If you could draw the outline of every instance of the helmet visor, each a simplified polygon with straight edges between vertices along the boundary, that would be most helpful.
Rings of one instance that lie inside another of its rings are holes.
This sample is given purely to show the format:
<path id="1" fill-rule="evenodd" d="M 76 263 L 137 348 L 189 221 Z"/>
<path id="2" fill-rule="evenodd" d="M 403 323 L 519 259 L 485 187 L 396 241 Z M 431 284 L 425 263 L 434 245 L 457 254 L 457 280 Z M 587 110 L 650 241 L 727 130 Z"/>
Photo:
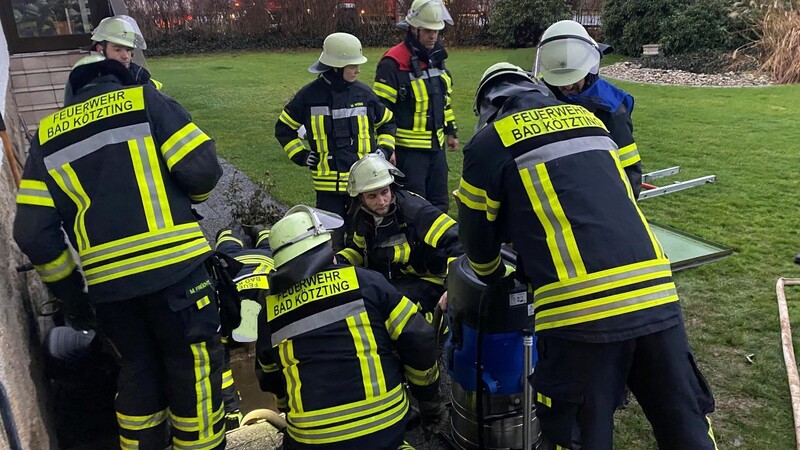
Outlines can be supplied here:
<path id="1" fill-rule="evenodd" d="M 417 8 L 410 9 L 404 19 L 397 24 L 398 29 L 406 30 L 411 26 L 418 28 L 422 28 L 434 30 L 440 30 L 444 28 L 445 24 L 454 25 L 454 22 L 447 8 L 441 0 L 427 0 L 418 5 Z M 432 21 L 431 18 L 436 16 L 435 8 L 441 9 L 441 17 L 436 21 Z"/>
<path id="2" fill-rule="evenodd" d="M 541 76 L 547 83 L 553 86 L 568 86 L 581 80 L 589 73 L 597 73 L 601 55 L 596 43 L 579 36 L 560 36 L 555 38 L 543 41 L 538 48 L 535 69 L 537 76 Z"/>

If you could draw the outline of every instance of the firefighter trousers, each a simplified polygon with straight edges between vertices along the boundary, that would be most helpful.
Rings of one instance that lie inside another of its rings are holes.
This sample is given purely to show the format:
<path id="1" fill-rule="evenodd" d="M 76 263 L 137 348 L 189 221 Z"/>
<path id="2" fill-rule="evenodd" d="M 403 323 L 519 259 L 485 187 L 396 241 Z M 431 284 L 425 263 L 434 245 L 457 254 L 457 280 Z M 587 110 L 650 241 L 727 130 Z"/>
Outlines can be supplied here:
<path id="1" fill-rule="evenodd" d="M 405 176 L 402 183 L 404 189 L 415 193 L 425 198 L 433 205 L 447 213 L 449 208 L 448 177 L 449 170 L 445 151 L 440 149 L 434 150 L 414 150 L 398 147 L 396 152 L 397 168 L 401 170 Z"/>
<path id="2" fill-rule="evenodd" d="M 666 330 L 619 342 L 605 343 L 591 343 L 545 336 L 537 336 L 538 361 L 531 379 L 534 391 L 536 408 L 543 434 L 551 449 L 613 450 L 613 416 L 626 383 L 638 401 L 653 429 L 660 450 L 717 450 L 708 414 L 714 411 L 714 400 L 708 384 L 698 369 L 682 323 Z"/>
<path id="3" fill-rule="evenodd" d="M 349 196 L 345 193 L 332 192 L 316 191 L 316 207 L 323 210 L 334 213 L 345 219 L 347 218 L 347 213 L 351 200 Z M 345 238 L 345 227 L 343 226 L 333 231 L 332 236 L 332 246 L 335 252 L 344 248 Z"/>
<path id="4" fill-rule="evenodd" d="M 340 442 L 321 444 L 308 444 L 297 442 L 291 437 L 289 433 L 284 434 L 282 450 L 388 450 L 397 450 L 403 445 L 407 419 L 404 419 L 399 422 L 387 428 L 374 433 Z"/>
<path id="5" fill-rule="evenodd" d="M 229 341 L 230 338 L 222 338 L 223 348 L 223 360 L 222 383 L 221 387 L 226 419 L 226 429 L 230 430 L 238 427 L 241 423 L 242 415 L 240 408 L 240 395 L 236 387 L 231 364 Z"/>
<path id="6" fill-rule="evenodd" d="M 95 305 L 99 330 L 109 339 L 121 356 L 117 398 L 115 402 L 122 449 L 163 450 L 167 445 L 170 434 L 166 424 L 172 424 L 171 435 L 173 449 L 216 450 L 225 448 L 224 414 L 221 396 L 223 350 L 218 333 L 219 321 L 213 287 L 205 268 L 201 265 L 181 281 L 160 291 L 139 297 Z"/>

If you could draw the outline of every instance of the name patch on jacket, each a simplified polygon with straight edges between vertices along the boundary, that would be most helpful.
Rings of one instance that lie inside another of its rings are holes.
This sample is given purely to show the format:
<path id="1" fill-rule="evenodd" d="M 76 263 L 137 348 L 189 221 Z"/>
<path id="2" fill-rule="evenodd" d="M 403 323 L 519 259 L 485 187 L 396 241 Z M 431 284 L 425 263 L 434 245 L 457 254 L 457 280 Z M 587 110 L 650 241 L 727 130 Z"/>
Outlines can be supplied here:
<path id="1" fill-rule="evenodd" d="M 121 114 L 144 109 L 144 95 L 141 87 L 115 91 L 94 97 L 84 102 L 64 108 L 53 114 L 42 119 L 38 133 L 40 145 L 68 131 L 75 130 L 95 121 Z"/>
<path id="2" fill-rule="evenodd" d="M 600 119 L 582 107 L 573 105 L 561 105 L 529 110 L 510 115 L 495 122 L 494 126 L 503 143 L 507 147 L 527 139 L 551 133 L 587 127 L 597 127 L 605 129 L 604 125 Z"/>
<path id="3" fill-rule="evenodd" d="M 277 295 L 270 295 L 267 299 L 267 306 L 268 320 L 273 320 L 278 317 L 311 302 L 358 289 L 359 287 L 354 266 L 342 269 L 321 272 L 308 278 Z"/>

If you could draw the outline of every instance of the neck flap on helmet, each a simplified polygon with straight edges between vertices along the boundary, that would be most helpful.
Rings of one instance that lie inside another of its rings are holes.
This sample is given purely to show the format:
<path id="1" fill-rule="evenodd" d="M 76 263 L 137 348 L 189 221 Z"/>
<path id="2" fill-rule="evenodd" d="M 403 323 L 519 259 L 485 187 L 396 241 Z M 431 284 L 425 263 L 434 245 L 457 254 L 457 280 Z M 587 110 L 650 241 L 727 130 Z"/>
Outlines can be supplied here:
<path id="1" fill-rule="evenodd" d="M 481 98 L 477 102 L 477 110 L 478 120 L 475 129 L 477 131 L 494 120 L 505 103 L 510 98 L 525 92 L 537 92 L 546 96 L 551 94 L 549 90 L 544 86 L 538 84 L 532 80 L 528 81 L 522 78 L 515 76 L 500 76 L 482 90 Z"/>

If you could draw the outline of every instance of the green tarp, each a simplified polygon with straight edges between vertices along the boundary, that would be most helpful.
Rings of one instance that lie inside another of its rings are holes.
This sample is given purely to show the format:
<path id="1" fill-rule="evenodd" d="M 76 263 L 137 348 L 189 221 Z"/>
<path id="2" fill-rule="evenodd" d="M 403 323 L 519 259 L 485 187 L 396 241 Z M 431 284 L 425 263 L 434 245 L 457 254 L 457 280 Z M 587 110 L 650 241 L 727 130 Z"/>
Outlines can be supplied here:
<path id="1" fill-rule="evenodd" d="M 675 271 L 697 266 L 718 260 L 733 253 L 733 249 L 725 247 L 719 244 L 709 241 L 674 228 L 649 222 L 652 230 L 662 245 L 671 263 L 671 268 Z"/>

